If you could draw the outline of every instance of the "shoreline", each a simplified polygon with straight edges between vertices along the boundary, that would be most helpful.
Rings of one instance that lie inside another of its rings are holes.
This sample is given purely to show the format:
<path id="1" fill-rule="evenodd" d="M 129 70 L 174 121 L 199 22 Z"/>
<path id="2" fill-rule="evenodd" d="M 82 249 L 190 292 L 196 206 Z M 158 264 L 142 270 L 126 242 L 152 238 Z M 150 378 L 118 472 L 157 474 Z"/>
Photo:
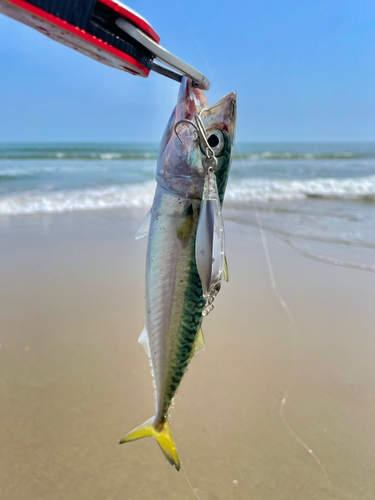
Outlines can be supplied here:
<path id="1" fill-rule="evenodd" d="M 313 500 L 372 500 L 375 487 L 375 459 L 373 455 L 375 400 L 373 274 L 311 261 L 270 232 L 264 234 L 277 290 L 273 286 L 259 230 L 226 219 L 226 238 L 230 281 L 222 286 L 215 309 L 203 323 L 207 349 L 193 359 L 176 398 L 170 423 L 184 469 L 201 499 Z M 78 498 L 84 500 L 192 499 L 193 494 L 184 477 L 169 466 L 153 439 L 117 446 L 124 434 L 151 416 L 154 402 L 147 358 L 137 340 L 144 324 L 144 266 L 147 239 L 133 240 L 146 210 L 116 209 L 0 219 L 0 318 L 0 399 L 0 437 L 2 444 L 0 496 L 6 500 Z M 312 449 L 326 471 L 327 477 L 309 453 L 291 434 L 280 417 L 280 406 L 287 387 L 288 393 L 282 415 L 295 434 Z M 292 313 L 294 327 L 276 294 Z"/>

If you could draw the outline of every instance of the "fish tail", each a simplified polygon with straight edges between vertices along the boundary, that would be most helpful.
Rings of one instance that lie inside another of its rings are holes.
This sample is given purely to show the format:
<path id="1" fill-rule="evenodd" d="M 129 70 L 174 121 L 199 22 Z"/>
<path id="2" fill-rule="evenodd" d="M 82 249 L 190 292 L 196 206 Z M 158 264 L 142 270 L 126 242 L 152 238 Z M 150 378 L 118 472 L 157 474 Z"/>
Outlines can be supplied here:
<path id="1" fill-rule="evenodd" d="M 160 424 L 155 425 L 155 417 L 152 417 L 141 425 L 126 435 L 120 442 L 120 444 L 151 436 L 155 437 L 164 454 L 170 463 L 175 466 L 176 470 L 180 470 L 180 462 L 168 422 L 166 421 Z"/>

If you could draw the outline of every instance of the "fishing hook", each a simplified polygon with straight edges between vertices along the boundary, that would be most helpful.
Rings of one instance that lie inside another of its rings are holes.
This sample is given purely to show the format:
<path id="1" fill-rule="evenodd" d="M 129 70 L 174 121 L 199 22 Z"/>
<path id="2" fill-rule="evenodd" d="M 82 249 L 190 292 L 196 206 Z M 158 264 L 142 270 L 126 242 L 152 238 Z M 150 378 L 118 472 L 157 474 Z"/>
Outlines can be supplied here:
<path id="1" fill-rule="evenodd" d="M 187 123 L 193 126 L 197 133 L 201 150 L 209 160 L 215 158 L 215 154 L 213 150 L 209 144 L 207 138 L 207 133 L 200 115 L 203 110 L 203 108 L 199 115 L 195 114 L 195 119 L 196 123 L 190 120 L 184 119 L 177 122 L 174 127 L 174 131 L 181 143 L 181 138 L 177 131 L 177 127 L 182 123 Z"/>
<path id="2" fill-rule="evenodd" d="M 177 131 L 177 127 L 182 123 L 187 123 L 191 125 L 196 129 L 199 138 L 199 131 L 195 123 L 190 120 L 184 119 L 182 119 L 176 123 L 174 127 L 174 131 L 178 138 L 181 143 L 182 143 L 181 137 L 180 136 Z"/>

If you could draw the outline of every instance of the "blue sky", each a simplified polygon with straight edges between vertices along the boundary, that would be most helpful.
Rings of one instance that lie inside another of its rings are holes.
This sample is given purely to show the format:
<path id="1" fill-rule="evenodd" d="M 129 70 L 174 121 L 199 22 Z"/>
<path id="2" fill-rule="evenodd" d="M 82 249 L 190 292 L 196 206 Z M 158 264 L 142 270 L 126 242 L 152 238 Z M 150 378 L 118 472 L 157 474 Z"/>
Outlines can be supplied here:
<path id="1" fill-rule="evenodd" d="M 331 0 L 307 2 L 299 0 L 227 1 L 182 2 L 141 0 L 134 2 L 128 1 L 128 5 L 144 16 L 160 35 L 163 46 L 201 71 L 211 80 L 212 86 L 208 96 L 210 104 L 232 90 L 238 90 L 238 140 L 247 142 L 268 141 L 375 141 L 375 1 Z M 50 40 L 26 26 L 0 15 L 0 141 L 135 141 L 158 142 L 177 98 L 178 84 L 154 73 L 147 79 L 141 79 L 102 65 Z"/>

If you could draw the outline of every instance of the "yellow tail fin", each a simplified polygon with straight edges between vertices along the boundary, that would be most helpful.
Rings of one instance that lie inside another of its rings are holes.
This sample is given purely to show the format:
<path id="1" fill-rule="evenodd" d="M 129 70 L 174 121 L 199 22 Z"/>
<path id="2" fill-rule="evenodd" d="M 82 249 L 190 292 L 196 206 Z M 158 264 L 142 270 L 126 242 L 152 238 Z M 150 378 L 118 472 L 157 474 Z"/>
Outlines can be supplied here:
<path id="1" fill-rule="evenodd" d="M 172 436 L 169 425 L 167 421 L 159 428 L 155 428 L 154 421 L 154 417 L 153 417 L 126 435 L 120 442 L 121 444 L 139 439 L 144 437 L 153 436 L 156 438 L 161 448 L 169 462 L 178 470 L 180 470 L 180 462 Z"/>

